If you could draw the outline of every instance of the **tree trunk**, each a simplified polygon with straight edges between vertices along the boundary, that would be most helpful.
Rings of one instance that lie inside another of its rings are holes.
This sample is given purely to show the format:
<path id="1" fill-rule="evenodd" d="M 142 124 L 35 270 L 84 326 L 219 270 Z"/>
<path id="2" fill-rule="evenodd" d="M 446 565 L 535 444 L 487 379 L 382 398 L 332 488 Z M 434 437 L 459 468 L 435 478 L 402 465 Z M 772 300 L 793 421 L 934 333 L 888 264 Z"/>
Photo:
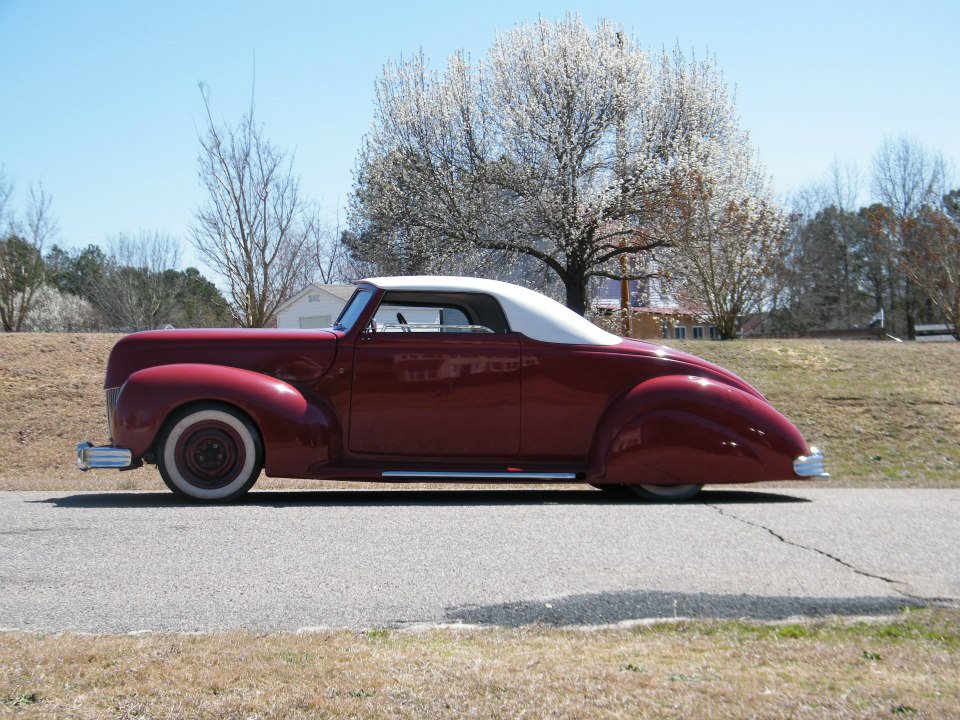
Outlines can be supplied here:
<path id="1" fill-rule="evenodd" d="M 584 315 L 586 311 L 586 296 L 585 287 L 580 283 L 574 281 L 566 285 L 566 306 L 570 309 L 579 314 Z"/>
<path id="2" fill-rule="evenodd" d="M 908 276 L 905 281 L 905 295 L 904 302 L 906 315 L 907 331 L 907 336 L 908 340 L 916 340 L 916 332 L 915 328 L 916 322 L 916 317 L 914 300 L 913 295 L 913 284 Z"/>
<path id="3" fill-rule="evenodd" d="M 585 314 L 587 307 L 587 281 L 582 272 L 568 269 L 568 277 L 565 281 L 566 297 L 566 307 L 581 315 Z"/>
<path id="4" fill-rule="evenodd" d="M 737 327 L 736 316 L 724 316 L 721 320 L 719 328 L 722 340 L 734 340 L 737 336 Z"/>

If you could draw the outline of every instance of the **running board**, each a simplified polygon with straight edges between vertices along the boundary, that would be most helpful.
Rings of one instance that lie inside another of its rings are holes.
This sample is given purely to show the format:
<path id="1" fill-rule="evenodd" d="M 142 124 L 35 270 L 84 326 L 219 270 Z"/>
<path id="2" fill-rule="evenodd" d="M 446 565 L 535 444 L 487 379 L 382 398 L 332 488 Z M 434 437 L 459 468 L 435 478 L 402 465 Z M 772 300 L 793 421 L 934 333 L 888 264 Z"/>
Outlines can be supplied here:
<path id="1" fill-rule="evenodd" d="M 381 476 L 386 479 L 434 478 L 441 479 L 506 480 L 578 480 L 578 474 L 571 472 L 460 472 L 438 471 L 384 471 Z"/>

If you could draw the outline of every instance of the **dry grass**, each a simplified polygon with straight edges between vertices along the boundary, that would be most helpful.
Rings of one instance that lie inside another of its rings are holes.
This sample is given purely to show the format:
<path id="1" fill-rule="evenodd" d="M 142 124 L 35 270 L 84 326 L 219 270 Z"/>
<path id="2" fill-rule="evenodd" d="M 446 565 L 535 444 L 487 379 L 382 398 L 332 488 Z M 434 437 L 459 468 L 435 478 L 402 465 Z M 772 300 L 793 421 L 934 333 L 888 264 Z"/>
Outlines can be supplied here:
<path id="1" fill-rule="evenodd" d="M 827 486 L 944 487 L 960 484 L 960 382 L 960 344 L 924 345 L 904 343 L 787 341 L 701 342 L 671 343 L 734 370 L 763 391 L 779 409 L 796 422 L 811 441 L 819 443 L 826 449 L 833 478 Z M 0 490 L 26 489 L 123 490 L 163 488 L 157 472 L 151 468 L 121 473 L 103 471 L 80 474 L 73 465 L 72 448 L 78 440 L 106 441 L 102 384 L 107 356 L 118 335 L 0 334 Z M 257 488 L 286 488 L 351 487 L 347 484 L 262 479 Z"/>
<path id="2" fill-rule="evenodd" d="M 833 478 L 819 485 L 838 487 L 957 487 L 960 479 L 960 343 L 928 344 L 863 341 L 825 341 L 785 340 L 777 341 L 705 342 L 677 342 L 670 345 L 700 355 L 741 375 L 765 394 L 772 403 L 799 427 L 809 441 L 824 448 Z"/>
<path id="3" fill-rule="evenodd" d="M 591 632 L 537 628 L 525 629 L 335 632 L 300 635 L 254 635 L 250 634 L 109 636 L 2 634 L 0 645 L 0 717 L 277 718 L 330 717 L 340 718 L 509 717 L 560 718 L 764 718 L 819 717 L 870 718 L 898 716 L 941 718 L 960 716 L 960 616 L 956 611 L 920 611 L 881 623 L 831 621 L 781 626 L 707 622 Z"/>
<path id="4" fill-rule="evenodd" d="M 105 412 L 102 386 L 109 350 L 120 336 L 89 334 L 0 334 L 0 467 L 0 489 L 71 487 L 78 474 L 71 455 L 73 446 L 82 439 L 105 442 Z M 118 477 L 97 481 L 104 487 L 117 487 Z"/>

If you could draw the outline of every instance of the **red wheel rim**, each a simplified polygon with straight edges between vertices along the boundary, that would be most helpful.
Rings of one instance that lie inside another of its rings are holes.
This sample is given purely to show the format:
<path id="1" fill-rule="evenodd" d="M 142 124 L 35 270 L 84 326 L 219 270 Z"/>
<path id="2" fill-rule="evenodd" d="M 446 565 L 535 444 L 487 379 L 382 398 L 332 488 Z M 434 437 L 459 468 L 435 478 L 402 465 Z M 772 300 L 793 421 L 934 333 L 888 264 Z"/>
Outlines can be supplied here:
<path id="1" fill-rule="evenodd" d="M 237 478 L 245 463 L 246 457 L 246 449 L 242 437 L 232 426 L 220 421 L 212 420 L 204 420 L 188 427 L 181 435 L 176 444 L 175 455 L 177 467 L 184 479 L 192 485 L 206 489 L 216 489 L 228 485 Z"/>

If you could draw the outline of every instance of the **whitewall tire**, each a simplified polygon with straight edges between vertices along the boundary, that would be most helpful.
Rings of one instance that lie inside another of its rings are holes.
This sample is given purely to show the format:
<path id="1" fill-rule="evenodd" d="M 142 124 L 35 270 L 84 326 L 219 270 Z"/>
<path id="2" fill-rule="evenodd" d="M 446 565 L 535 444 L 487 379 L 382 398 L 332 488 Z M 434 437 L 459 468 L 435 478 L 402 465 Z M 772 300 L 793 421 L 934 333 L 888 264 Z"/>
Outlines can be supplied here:
<path id="1" fill-rule="evenodd" d="M 662 502 L 676 502 L 690 499 L 699 493 L 703 486 L 701 485 L 656 485 L 640 484 L 627 486 L 633 493 L 642 498 L 648 500 Z"/>
<path id="2" fill-rule="evenodd" d="M 167 486 L 176 494 L 202 501 L 228 501 L 241 496 L 255 483 L 263 463 L 263 447 L 259 432 L 247 417 L 229 405 L 205 404 L 190 407 L 173 415 L 168 422 L 157 452 L 159 470 Z"/>

